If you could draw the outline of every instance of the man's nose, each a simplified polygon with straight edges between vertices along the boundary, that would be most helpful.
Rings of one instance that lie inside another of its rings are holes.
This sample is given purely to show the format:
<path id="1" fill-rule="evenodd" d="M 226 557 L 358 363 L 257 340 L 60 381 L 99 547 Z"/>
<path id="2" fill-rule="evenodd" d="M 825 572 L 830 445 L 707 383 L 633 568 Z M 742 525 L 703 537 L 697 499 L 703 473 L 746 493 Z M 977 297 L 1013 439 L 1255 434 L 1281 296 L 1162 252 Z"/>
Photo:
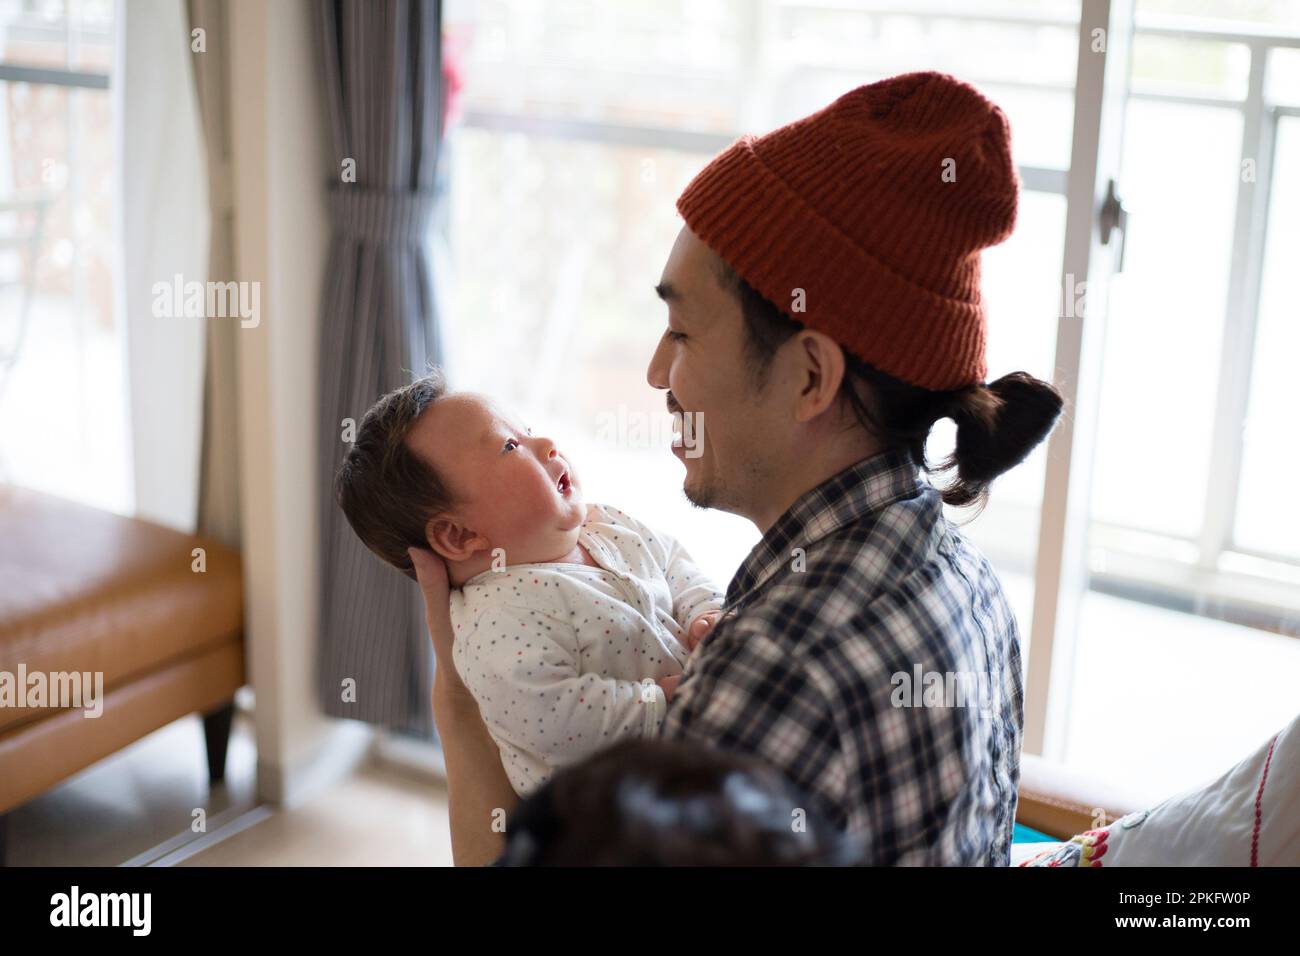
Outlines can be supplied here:
<path id="1" fill-rule="evenodd" d="M 668 389 L 667 368 L 664 353 L 667 338 L 661 338 L 647 368 L 647 381 L 650 386 L 657 389 Z"/>

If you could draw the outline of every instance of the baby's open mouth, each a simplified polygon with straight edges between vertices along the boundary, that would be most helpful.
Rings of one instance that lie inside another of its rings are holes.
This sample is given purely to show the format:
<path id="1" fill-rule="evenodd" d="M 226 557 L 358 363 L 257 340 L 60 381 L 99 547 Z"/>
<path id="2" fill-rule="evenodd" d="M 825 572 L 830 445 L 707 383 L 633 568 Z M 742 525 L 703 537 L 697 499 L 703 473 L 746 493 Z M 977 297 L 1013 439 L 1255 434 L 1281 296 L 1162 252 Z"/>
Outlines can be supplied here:
<path id="1" fill-rule="evenodd" d="M 562 474 L 557 482 L 557 489 L 562 496 L 568 496 L 570 489 L 570 480 L 567 471 Z"/>

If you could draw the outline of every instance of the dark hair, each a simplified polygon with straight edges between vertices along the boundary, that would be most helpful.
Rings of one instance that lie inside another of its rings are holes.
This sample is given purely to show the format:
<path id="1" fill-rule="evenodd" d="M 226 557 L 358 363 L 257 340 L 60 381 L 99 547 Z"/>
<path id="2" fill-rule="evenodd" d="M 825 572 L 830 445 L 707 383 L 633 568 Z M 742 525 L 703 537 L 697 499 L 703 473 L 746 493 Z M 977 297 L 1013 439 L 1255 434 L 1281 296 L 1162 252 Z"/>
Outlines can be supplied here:
<path id="1" fill-rule="evenodd" d="M 982 511 L 994 479 L 1022 462 L 1051 431 L 1064 403 L 1058 389 L 1019 370 L 987 384 L 975 384 L 948 391 L 936 391 L 912 385 L 886 374 L 844 348 L 846 372 L 840 391 L 841 400 L 848 404 L 859 424 L 890 448 L 906 447 L 915 463 L 928 473 L 958 470 L 954 481 L 940 492 L 945 503 L 954 506 L 977 504 Z M 740 303 L 747 333 L 745 349 L 756 387 L 764 388 L 769 367 L 778 348 L 806 326 L 781 311 L 723 262 L 718 271 L 721 282 L 734 291 Z M 925 461 L 925 443 L 934 422 L 947 416 L 957 424 L 955 450 L 936 467 Z"/>
<path id="2" fill-rule="evenodd" d="M 354 532 L 371 551 L 415 580 L 416 576 L 407 551 L 409 547 L 428 547 L 425 529 L 430 518 L 454 504 L 450 490 L 430 466 L 407 446 L 406 437 L 422 413 L 448 391 L 441 371 L 435 368 L 430 374 L 384 395 L 367 411 L 357 432 L 356 440 L 338 470 L 335 481 L 336 498 Z"/>
<path id="3" fill-rule="evenodd" d="M 862 860 L 861 842 L 828 824 L 777 770 L 755 759 L 691 744 L 653 739 L 634 739 L 621 741 L 575 765 L 564 768 L 516 807 L 508 819 L 506 848 L 498 863 L 510 866 L 752 866 L 852 865 Z"/>

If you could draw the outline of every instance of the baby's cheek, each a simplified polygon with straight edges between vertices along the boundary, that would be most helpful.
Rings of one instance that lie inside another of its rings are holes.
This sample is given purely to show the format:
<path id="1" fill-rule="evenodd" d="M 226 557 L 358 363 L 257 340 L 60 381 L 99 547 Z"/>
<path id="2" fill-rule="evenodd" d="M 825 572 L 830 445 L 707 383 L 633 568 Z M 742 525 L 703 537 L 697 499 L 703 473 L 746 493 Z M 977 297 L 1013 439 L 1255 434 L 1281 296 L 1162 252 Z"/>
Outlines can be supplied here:
<path id="1" fill-rule="evenodd" d="M 530 469 L 516 468 L 502 480 L 496 483 L 492 490 L 492 496 L 499 513 L 508 520 L 512 527 L 521 530 L 540 524 L 538 513 L 545 510 L 550 489 L 533 474 Z"/>
<path id="2" fill-rule="evenodd" d="M 535 481 L 530 483 L 521 483 L 505 502 L 510 515 L 512 533 L 531 542 L 531 547 L 553 546 L 556 533 L 558 504 L 550 485 Z"/>
<path id="3" fill-rule="evenodd" d="M 557 508 L 556 488 L 544 477 L 539 479 L 535 478 L 526 486 L 520 488 L 519 499 L 528 501 L 528 513 L 536 519 L 539 526 L 550 526 L 552 522 L 546 520 L 545 516 L 554 514 Z"/>

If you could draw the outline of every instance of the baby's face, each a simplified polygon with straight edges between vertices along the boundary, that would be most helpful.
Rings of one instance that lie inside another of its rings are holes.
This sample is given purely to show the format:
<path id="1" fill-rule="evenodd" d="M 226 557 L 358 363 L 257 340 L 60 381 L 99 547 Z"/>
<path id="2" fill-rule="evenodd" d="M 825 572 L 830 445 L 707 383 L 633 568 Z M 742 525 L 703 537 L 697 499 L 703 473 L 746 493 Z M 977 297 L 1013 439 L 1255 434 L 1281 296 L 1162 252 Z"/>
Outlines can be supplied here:
<path id="1" fill-rule="evenodd" d="M 542 562 L 559 559 L 572 551 L 587 513 L 580 484 L 571 466 L 549 438 L 532 434 L 524 423 L 496 406 L 489 398 L 471 393 L 453 393 L 435 402 L 419 419 L 406 439 L 411 448 L 426 459 L 448 484 L 458 503 L 450 518 L 488 540 L 490 549 L 503 548 L 507 564 Z"/>

